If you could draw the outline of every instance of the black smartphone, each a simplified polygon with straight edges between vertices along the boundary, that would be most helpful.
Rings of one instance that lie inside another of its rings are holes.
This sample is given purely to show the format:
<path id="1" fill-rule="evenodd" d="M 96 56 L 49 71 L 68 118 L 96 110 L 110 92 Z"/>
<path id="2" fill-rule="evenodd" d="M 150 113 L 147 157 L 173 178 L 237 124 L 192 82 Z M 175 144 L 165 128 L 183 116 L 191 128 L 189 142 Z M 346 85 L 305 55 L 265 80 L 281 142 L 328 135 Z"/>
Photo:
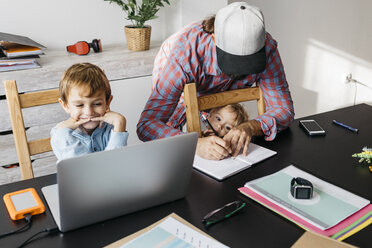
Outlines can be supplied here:
<path id="1" fill-rule="evenodd" d="M 326 134 L 324 129 L 314 120 L 300 120 L 299 124 L 308 134 L 313 136 L 316 135 L 324 135 Z"/>

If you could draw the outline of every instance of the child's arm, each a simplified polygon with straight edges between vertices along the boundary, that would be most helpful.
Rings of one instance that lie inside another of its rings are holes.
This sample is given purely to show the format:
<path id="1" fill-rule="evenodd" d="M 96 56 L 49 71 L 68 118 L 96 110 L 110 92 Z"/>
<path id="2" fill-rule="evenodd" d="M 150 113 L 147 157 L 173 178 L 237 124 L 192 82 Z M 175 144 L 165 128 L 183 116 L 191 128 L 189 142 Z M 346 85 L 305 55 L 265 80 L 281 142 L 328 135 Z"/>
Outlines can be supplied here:
<path id="1" fill-rule="evenodd" d="M 208 128 L 202 132 L 202 136 L 205 137 L 212 136 L 216 134 L 210 129 Z"/>
<path id="2" fill-rule="evenodd" d="M 113 126 L 112 130 L 111 128 L 109 139 L 105 148 L 105 150 L 110 150 L 126 146 L 129 134 L 126 130 L 126 121 L 125 117 L 120 114 L 119 113 L 110 111 L 110 112 L 105 113 L 105 115 L 100 117 L 92 118 L 92 121 L 101 121 L 101 123 L 105 122 Z M 102 124 L 99 126 L 102 127 Z"/>
<path id="3" fill-rule="evenodd" d="M 74 130 L 69 127 L 63 128 L 59 125 L 51 130 L 51 144 L 53 151 L 56 156 L 58 160 L 74 157 L 80 155 L 91 153 L 90 146 L 88 146 L 83 142 L 73 135 Z"/>
<path id="4" fill-rule="evenodd" d="M 126 120 L 124 116 L 116 112 L 110 111 L 106 113 L 105 114 L 105 115 L 100 117 L 96 117 L 91 119 L 93 121 L 100 121 L 105 122 L 109 124 L 113 125 L 114 129 L 112 130 L 115 132 L 125 132 L 126 130 Z"/>
<path id="5" fill-rule="evenodd" d="M 68 128 L 74 130 L 78 128 L 81 125 L 85 123 L 91 121 L 88 119 L 81 119 L 77 121 L 71 118 L 68 119 L 62 122 L 56 127 L 57 129 L 62 128 Z"/>

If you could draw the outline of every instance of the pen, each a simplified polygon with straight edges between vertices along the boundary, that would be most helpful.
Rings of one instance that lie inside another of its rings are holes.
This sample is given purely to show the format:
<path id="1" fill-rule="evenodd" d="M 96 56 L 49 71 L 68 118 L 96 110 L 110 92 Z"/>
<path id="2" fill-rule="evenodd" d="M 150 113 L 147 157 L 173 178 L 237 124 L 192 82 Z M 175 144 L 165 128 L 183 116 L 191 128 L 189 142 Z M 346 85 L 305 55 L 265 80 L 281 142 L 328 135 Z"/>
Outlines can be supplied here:
<path id="1" fill-rule="evenodd" d="M 333 120 L 333 123 L 340 126 L 345 128 L 353 132 L 358 133 L 359 130 L 356 128 L 354 128 L 342 123 L 335 120 Z"/>
<path id="2" fill-rule="evenodd" d="M 202 114 L 201 113 L 202 118 L 205 123 L 207 123 L 207 124 L 211 129 L 217 137 L 220 137 L 211 124 L 206 117 Z M 232 156 L 232 153 L 229 153 L 230 156 Z M 235 159 L 235 157 L 232 157 L 232 159 Z"/>
<path id="3" fill-rule="evenodd" d="M 203 115 L 201 115 L 203 120 L 204 120 L 214 133 L 215 135 L 219 137 L 218 133 L 217 133 L 211 124 L 206 117 L 202 114 Z"/>

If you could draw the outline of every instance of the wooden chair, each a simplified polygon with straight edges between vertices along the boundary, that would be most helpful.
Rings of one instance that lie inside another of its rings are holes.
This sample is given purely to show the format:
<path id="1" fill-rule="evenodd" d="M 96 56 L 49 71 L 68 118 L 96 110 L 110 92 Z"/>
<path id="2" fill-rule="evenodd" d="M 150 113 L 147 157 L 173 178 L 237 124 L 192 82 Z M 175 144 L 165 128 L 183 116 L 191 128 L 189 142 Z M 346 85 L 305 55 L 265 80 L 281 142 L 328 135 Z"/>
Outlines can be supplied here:
<path id="1" fill-rule="evenodd" d="M 201 136 L 200 116 L 199 112 L 201 111 L 223 106 L 229 104 L 238 103 L 246 101 L 256 100 L 257 104 L 258 114 L 260 115 L 264 114 L 265 110 L 265 106 L 264 99 L 262 95 L 262 92 L 259 87 L 254 87 L 235 90 L 221 92 L 199 97 L 197 95 L 196 87 L 195 83 L 187 83 L 184 88 L 184 97 L 186 112 L 186 116 L 187 126 L 188 132 L 198 132 L 200 138 Z"/>
<path id="2" fill-rule="evenodd" d="M 34 177 L 31 160 L 31 155 L 47 152 L 52 150 L 50 143 L 50 138 L 28 141 L 26 134 L 23 116 L 22 109 L 32 107 L 49 104 L 56 103 L 58 102 L 59 94 L 58 89 L 47 90 L 20 94 L 18 93 L 18 89 L 15 80 L 4 81 L 5 92 L 9 110 L 15 144 L 21 172 L 22 179 L 29 179 Z"/>

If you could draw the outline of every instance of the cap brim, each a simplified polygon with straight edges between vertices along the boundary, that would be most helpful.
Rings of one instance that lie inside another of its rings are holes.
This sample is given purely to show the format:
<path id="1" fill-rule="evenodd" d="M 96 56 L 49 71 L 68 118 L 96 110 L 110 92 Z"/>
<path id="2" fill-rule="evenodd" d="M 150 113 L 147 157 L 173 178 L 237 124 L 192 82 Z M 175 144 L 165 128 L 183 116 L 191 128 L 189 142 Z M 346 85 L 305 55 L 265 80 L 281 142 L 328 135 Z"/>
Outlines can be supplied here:
<path id="1" fill-rule="evenodd" d="M 217 60 L 219 68 L 226 74 L 233 75 L 231 74 L 240 75 L 244 75 L 255 74 L 260 73 L 264 71 L 266 66 L 266 58 L 265 45 L 261 50 L 251 55 L 236 55 L 228 53 L 224 51 L 217 47 L 216 46 L 217 56 Z"/>

